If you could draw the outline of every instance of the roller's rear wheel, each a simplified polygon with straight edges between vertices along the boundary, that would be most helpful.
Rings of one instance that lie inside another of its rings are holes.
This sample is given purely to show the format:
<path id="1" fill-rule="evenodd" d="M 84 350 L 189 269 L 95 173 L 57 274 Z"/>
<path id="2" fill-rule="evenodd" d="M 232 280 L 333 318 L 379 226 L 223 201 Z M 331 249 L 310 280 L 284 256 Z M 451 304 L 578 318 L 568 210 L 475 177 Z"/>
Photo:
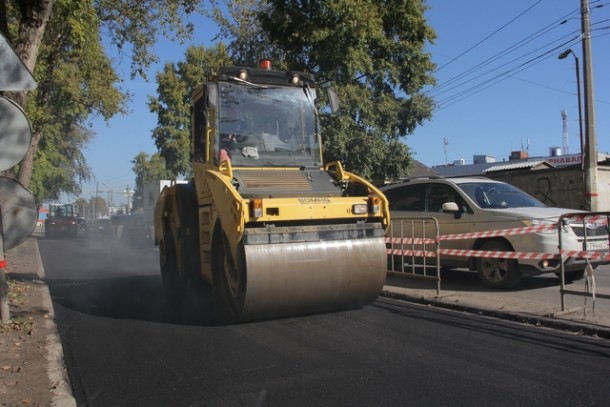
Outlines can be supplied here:
<path id="1" fill-rule="evenodd" d="M 166 225 L 164 228 L 163 239 L 159 245 L 160 266 L 162 279 L 163 284 L 167 294 L 173 299 L 178 299 L 184 296 L 187 288 L 187 280 L 180 278 L 178 270 L 177 257 L 175 243 L 170 228 Z"/>
<path id="2" fill-rule="evenodd" d="M 237 246 L 238 259 L 233 258 L 227 237 L 218 227 L 214 235 L 213 264 L 212 263 L 213 270 L 214 286 L 217 297 L 217 313 L 221 322 L 228 323 L 235 322 L 240 319 L 244 307 L 246 291 L 246 278 L 245 263 L 243 259 L 243 246 Z"/>

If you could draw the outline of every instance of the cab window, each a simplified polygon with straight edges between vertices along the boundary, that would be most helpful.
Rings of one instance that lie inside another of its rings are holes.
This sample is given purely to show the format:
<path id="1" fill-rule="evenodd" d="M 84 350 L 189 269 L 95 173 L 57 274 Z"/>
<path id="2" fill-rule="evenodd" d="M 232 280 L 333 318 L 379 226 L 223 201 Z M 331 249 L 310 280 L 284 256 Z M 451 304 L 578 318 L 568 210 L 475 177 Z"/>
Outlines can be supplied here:
<path id="1" fill-rule="evenodd" d="M 398 187 L 385 191 L 385 194 L 389 201 L 390 210 L 403 211 L 417 211 L 422 212 L 426 209 L 424 205 L 425 197 L 426 185 L 422 184 L 418 185 L 407 185 Z"/>
<path id="2" fill-rule="evenodd" d="M 442 204 L 448 202 L 453 202 L 457 204 L 460 208 L 463 208 L 463 200 L 460 196 L 455 189 L 448 185 L 442 184 L 431 184 L 428 189 L 427 210 L 429 212 L 442 212 Z"/>
<path id="3" fill-rule="evenodd" d="M 206 155 L 206 125 L 205 96 L 201 96 L 194 104 L 194 110 L 193 114 L 194 118 L 194 130 L 193 134 L 194 140 L 193 139 L 194 161 L 201 162 L 205 161 Z"/>

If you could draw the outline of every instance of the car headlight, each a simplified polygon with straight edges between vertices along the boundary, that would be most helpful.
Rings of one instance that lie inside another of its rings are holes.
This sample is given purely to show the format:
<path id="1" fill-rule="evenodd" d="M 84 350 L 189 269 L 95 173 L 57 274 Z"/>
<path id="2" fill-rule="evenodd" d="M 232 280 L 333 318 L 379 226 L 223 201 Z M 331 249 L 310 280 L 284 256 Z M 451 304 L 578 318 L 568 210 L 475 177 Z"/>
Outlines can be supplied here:
<path id="1" fill-rule="evenodd" d="M 556 228 L 557 224 L 557 220 L 541 219 L 524 219 L 520 221 L 527 227 L 531 227 L 543 226 L 547 227 L 536 233 L 546 233 L 550 234 L 555 233 Z M 564 222 L 563 227 L 563 231 L 566 232 L 569 230 Z"/>

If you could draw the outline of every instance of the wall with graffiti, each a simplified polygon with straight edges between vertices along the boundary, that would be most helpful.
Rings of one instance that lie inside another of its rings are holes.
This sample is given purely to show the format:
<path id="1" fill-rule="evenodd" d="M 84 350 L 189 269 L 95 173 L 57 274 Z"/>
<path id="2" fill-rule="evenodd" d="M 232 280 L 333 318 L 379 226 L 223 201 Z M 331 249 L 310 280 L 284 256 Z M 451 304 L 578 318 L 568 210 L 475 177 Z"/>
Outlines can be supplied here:
<path id="1" fill-rule="evenodd" d="M 486 175 L 490 178 L 507 182 L 523 190 L 549 206 L 576 209 L 586 209 L 585 185 L 583 178 L 583 173 L 580 166 L 574 167 L 564 167 L 534 170 L 517 170 L 491 173 Z M 597 174 L 598 206 L 598 211 L 610 211 L 610 167 L 599 166 Z"/>

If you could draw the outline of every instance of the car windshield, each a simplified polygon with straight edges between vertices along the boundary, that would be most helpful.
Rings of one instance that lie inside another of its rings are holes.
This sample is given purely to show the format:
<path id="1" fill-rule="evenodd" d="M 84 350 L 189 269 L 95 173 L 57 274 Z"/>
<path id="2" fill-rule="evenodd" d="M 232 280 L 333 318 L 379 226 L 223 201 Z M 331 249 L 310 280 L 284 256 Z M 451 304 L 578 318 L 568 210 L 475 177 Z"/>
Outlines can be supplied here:
<path id="1" fill-rule="evenodd" d="M 315 90 L 296 87 L 251 86 L 231 83 L 221 83 L 220 88 L 220 117 L 219 146 L 227 150 L 232 166 L 319 166 L 321 162 L 320 149 L 318 140 L 314 102 Z"/>
<path id="2" fill-rule="evenodd" d="M 476 182 L 470 183 L 461 183 L 457 185 L 481 208 L 507 209 L 512 208 L 535 207 L 547 207 L 543 203 L 519 189 L 509 184 L 503 183 Z"/>

